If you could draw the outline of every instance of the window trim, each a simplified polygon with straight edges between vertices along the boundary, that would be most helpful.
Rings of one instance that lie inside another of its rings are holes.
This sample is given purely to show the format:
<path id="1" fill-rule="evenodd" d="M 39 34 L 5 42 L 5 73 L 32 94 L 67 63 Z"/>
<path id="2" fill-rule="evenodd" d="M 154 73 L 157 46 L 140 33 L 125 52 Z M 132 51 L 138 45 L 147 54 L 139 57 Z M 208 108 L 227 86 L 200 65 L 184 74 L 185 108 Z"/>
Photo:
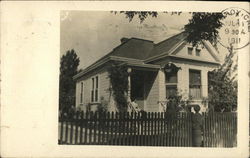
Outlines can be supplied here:
<path id="1" fill-rule="evenodd" d="M 83 102 L 84 96 L 84 85 L 83 81 L 81 82 L 80 83 L 80 104 L 83 104 L 84 100 Z"/>
<path id="2" fill-rule="evenodd" d="M 95 92 L 95 96 L 94 94 L 95 97 L 94 101 L 97 102 L 99 101 L 99 77 L 97 76 L 95 76 L 95 81 L 96 79 L 95 84 L 95 90 L 94 88 Z"/>
<path id="3" fill-rule="evenodd" d="M 167 93 L 167 87 L 176 87 L 176 93 L 178 90 L 178 70 L 176 73 L 176 82 L 174 83 L 168 83 L 166 82 L 167 80 L 166 81 L 167 73 L 168 72 L 163 73 L 165 74 L 165 91 L 166 91 L 165 97 L 166 99 L 168 94 Z M 171 74 L 171 73 L 170 72 L 170 74 Z"/>
<path id="4" fill-rule="evenodd" d="M 90 98 L 91 96 L 90 101 L 92 103 L 98 103 L 99 101 L 99 86 L 100 84 L 99 75 L 98 75 L 91 77 L 91 83 L 90 87 L 91 85 Z"/>
<path id="5" fill-rule="evenodd" d="M 191 96 L 190 91 L 190 87 L 193 86 L 199 86 L 200 96 L 201 97 L 195 97 L 192 99 L 197 99 L 195 100 L 199 99 L 198 100 L 202 98 L 203 94 L 202 96 L 202 80 L 201 76 L 202 78 L 201 73 L 202 71 L 198 69 L 189 69 L 189 78 L 188 76 L 189 80 L 189 87 L 188 85 L 189 89 L 189 96 Z M 199 72 L 200 76 L 200 83 L 198 84 L 190 84 L 190 72 L 193 71 Z"/>
<path id="6" fill-rule="evenodd" d="M 200 48 L 196 48 L 195 50 L 195 54 L 196 56 L 200 56 L 201 54 L 201 49 Z M 200 51 L 197 51 L 198 50 Z"/>
<path id="7" fill-rule="evenodd" d="M 188 51 L 188 55 L 193 55 L 193 47 L 187 47 Z M 191 54 L 190 51 L 189 50 L 191 50 Z"/>

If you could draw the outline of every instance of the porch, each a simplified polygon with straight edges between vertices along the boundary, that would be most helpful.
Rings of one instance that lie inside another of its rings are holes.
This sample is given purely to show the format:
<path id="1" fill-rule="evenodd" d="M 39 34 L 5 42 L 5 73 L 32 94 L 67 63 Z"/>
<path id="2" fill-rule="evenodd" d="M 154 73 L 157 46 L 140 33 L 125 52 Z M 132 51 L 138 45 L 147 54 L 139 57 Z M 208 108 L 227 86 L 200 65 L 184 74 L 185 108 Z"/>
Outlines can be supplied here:
<path id="1" fill-rule="evenodd" d="M 128 77 L 129 84 L 128 87 L 128 96 L 131 100 L 136 102 L 141 110 L 149 112 L 161 112 L 166 111 L 166 101 L 173 96 L 179 94 L 189 100 L 189 104 L 197 104 L 201 105 L 201 112 L 205 112 L 207 108 L 207 105 L 203 104 L 203 100 L 201 100 L 207 96 L 207 70 L 202 67 L 192 67 L 188 65 L 181 65 L 177 63 L 174 64 L 170 62 L 163 66 L 150 64 L 127 64 L 129 76 Z"/>

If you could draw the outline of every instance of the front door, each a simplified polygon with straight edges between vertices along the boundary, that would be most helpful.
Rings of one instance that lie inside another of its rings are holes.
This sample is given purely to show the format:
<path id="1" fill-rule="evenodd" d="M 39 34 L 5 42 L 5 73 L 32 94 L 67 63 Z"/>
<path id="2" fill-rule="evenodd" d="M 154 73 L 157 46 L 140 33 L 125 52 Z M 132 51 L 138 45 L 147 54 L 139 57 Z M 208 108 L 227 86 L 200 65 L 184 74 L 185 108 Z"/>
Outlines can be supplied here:
<path id="1" fill-rule="evenodd" d="M 145 101 L 144 96 L 144 76 L 145 72 L 136 70 L 134 70 L 131 76 L 131 99 L 132 101 L 136 100 L 136 102 L 140 108 L 141 109 L 143 110 L 144 108 L 144 99 Z"/>

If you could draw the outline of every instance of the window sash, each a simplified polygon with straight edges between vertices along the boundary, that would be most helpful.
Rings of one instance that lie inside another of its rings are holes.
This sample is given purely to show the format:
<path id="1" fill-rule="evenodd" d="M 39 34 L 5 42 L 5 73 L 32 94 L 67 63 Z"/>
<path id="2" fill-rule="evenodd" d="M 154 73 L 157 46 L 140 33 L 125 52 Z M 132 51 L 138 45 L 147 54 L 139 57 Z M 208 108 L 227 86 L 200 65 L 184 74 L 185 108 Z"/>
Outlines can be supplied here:
<path id="1" fill-rule="evenodd" d="M 192 55 L 193 49 L 193 47 L 188 47 L 188 54 L 191 55 Z"/>
<path id="2" fill-rule="evenodd" d="M 190 96 L 194 99 L 200 99 L 201 97 L 201 85 L 193 85 L 189 87 L 189 92 Z"/>
<path id="3" fill-rule="evenodd" d="M 98 76 L 92 78 L 92 82 L 91 97 L 91 102 L 98 102 L 99 98 L 98 100 L 99 95 L 98 97 L 98 91 L 99 81 Z"/>
<path id="4" fill-rule="evenodd" d="M 91 102 L 94 102 L 94 90 L 91 90 Z"/>
<path id="5" fill-rule="evenodd" d="M 98 84 L 99 80 L 98 82 L 98 76 L 96 76 L 95 80 L 96 78 L 96 82 L 94 83 L 96 83 L 95 88 L 95 100 L 97 103 L 98 99 Z"/>
<path id="6" fill-rule="evenodd" d="M 189 70 L 189 95 L 194 99 L 200 99 L 202 95 L 201 92 L 201 71 L 197 70 Z"/>
<path id="7" fill-rule="evenodd" d="M 167 98 L 175 96 L 177 93 L 178 76 L 178 72 L 165 72 L 165 82 L 166 96 L 165 94 L 166 98 Z"/>
<path id="8" fill-rule="evenodd" d="M 171 96 L 176 96 L 177 92 L 177 85 L 176 84 L 174 85 L 166 85 L 168 84 L 165 85 L 166 91 L 166 98 L 173 97 Z"/>
<path id="9" fill-rule="evenodd" d="M 83 82 L 81 82 L 81 86 L 80 95 L 80 103 L 83 103 Z"/>
<path id="10" fill-rule="evenodd" d="M 201 49 L 197 49 L 196 47 L 196 56 L 200 56 Z"/>
<path id="11" fill-rule="evenodd" d="M 98 76 L 96 76 L 96 83 L 95 88 L 98 89 Z"/>
<path id="12" fill-rule="evenodd" d="M 178 77 L 177 72 L 173 73 L 171 73 L 165 72 L 165 81 L 166 85 L 168 83 L 176 83 L 176 85 L 178 81 Z"/>
<path id="13" fill-rule="evenodd" d="M 190 70 L 189 73 L 189 85 L 201 85 L 201 72 L 198 70 Z"/>

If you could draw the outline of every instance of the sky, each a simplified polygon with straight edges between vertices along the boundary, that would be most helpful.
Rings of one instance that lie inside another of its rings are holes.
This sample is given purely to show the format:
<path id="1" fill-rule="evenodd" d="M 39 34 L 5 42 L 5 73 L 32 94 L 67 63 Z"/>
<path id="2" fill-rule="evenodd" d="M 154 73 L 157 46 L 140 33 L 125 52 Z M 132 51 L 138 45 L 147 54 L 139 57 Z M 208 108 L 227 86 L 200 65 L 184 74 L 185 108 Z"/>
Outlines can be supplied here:
<path id="1" fill-rule="evenodd" d="M 191 14 L 187 13 L 183 13 L 180 15 L 171 15 L 171 13 L 159 13 L 157 18 L 148 17 L 142 24 L 136 16 L 130 23 L 125 14 L 121 14 L 119 13 L 115 14 L 108 11 L 61 11 L 61 28 L 60 32 L 61 40 L 61 51 L 60 49 L 61 57 L 68 50 L 74 49 L 79 57 L 80 59 L 80 64 L 78 68 L 84 68 L 88 66 L 103 56 L 111 52 L 113 48 L 117 47 L 120 43 L 120 39 L 123 37 L 131 38 L 132 37 L 140 38 L 154 41 L 155 44 L 170 37 L 182 31 L 185 24 L 187 24 L 189 19 L 191 18 Z"/>

